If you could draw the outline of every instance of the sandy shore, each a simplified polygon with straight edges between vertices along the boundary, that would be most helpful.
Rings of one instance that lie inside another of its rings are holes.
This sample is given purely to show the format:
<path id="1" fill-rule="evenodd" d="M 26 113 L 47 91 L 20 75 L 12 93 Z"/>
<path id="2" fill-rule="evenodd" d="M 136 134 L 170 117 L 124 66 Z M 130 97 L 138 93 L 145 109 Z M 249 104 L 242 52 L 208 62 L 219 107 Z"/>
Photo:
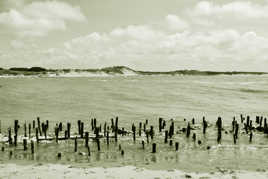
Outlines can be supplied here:
<path id="1" fill-rule="evenodd" d="M 69 165 L 49 164 L 22 165 L 10 164 L 0 164 L 0 178 L 21 179 L 27 178 L 28 179 L 33 179 L 37 178 L 42 179 L 53 178 L 62 179 L 60 178 L 71 179 L 73 178 L 78 179 L 90 178 L 93 179 L 103 179 L 107 178 L 110 179 L 117 178 L 115 179 L 140 178 L 156 179 L 165 178 L 196 178 L 200 179 L 213 178 L 221 178 L 225 179 L 229 178 L 234 179 L 238 178 L 249 179 L 253 178 L 264 179 L 268 178 L 268 172 L 260 171 L 253 172 L 243 171 L 234 171 L 222 170 L 218 172 L 212 173 L 186 173 L 182 171 L 176 170 L 150 170 L 141 168 L 137 168 L 133 166 L 106 168 L 96 167 L 98 168 L 75 168 Z"/>

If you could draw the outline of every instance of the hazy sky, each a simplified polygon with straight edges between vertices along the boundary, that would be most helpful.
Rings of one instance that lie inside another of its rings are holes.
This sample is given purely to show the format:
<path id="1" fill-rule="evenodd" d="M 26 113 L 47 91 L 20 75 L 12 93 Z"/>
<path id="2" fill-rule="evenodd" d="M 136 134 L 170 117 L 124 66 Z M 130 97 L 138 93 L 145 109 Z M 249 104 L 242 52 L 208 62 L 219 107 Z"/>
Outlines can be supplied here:
<path id="1" fill-rule="evenodd" d="M 182 0 L 52 0 L 0 0 L 0 67 L 8 67 L 19 66 L 23 67 L 40 66 L 48 68 L 96 68 L 108 66 L 123 65 L 142 70 L 160 70 L 189 69 L 229 71 L 233 70 L 246 71 L 268 71 L 268 0 L 237 1 L 217 0 L 212 1 Z"/>

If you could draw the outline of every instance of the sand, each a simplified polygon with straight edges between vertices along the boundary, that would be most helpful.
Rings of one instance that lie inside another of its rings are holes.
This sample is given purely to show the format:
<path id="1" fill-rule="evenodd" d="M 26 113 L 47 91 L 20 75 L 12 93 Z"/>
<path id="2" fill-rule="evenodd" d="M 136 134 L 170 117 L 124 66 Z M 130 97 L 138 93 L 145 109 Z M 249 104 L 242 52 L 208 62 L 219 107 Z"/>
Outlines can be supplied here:
<path id="1" fill-rule="evenodd" d="M 118 179 L 138 178 L 140 179 L 144 178 L 148 179 L 175 178 L 196 178 L 200 179 L 213 178 L 220 178 L 225 179 L 229 178 L 234 179 L 238 178 L 249 179 L 253 178 L 256 179 L 264 179 L 268 178 L 268 172 L 262 171 L 251 172 L 247 171 L 234 171 L 222 170 L 218 172 L 212 173 L 186 173 L 182 171 L 176 170 L 150 170 L 142 168 L 137 168 L 133 166 L 129 166 L 108 168 L 97 167 L 93 168 L 76 168 L 70 165 L 50 164 L 37 164 L 27 165 L 5 164 L 0 164 L 0 178 L 21 179 L 37 179 L 35 178 L 44 179 L 53 178 L 62 179 L 60 178 L 69 179 L 73 179 L 71 178 L 80 179 L 88 178 L 93 179 Z"/>

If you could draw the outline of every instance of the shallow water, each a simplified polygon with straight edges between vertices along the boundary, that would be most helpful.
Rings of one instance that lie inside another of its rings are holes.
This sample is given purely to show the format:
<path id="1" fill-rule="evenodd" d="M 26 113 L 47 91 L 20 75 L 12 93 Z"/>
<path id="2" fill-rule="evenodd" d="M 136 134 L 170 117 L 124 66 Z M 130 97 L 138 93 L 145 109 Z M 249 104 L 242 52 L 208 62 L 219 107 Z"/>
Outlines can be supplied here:
<path id="1" fill-rule="evenodd" d="M 14 119 L 18 119 L 20 123 L 31 122 L 39 115 L 43 121 L 50 120 L 50 133 L 53 133 L 53 126 L 60 121 L 72 123 L 73 132 L 77 131 L 76 126 L 79 119 L 85 122 L 85 131 L 90 129 L 90 119 L 96 116 L 98 123 L 109 122 L 112 117 L 119 116 L 119 126 L 130 129 L 132 123 L 138 124 L 148 118 L 150 125 L 158 125 L 158 117 L 163 117 L 167 120 L 174 118 L 176 131 L 187 125 L 183 118 L 190 120 L 195 117 L 198 124 L 204 115 L 213 126 L 209 128 L 206 136 L 201 134 L 201 125 L 197 124 L 197 130 L 191 131 L 197 133 L 197 139 L 202 141 L 202 145 L 185 138 L 185 134 L 177 134 L 172 142 L 180 142 L 179 152 L 175 152 L 173 147 L 163 143 L 164 139 L 163 134 L 159 134 L 154 140 L 157 144 L 157 154 L 151 154 L 151 143 L 146 145 L 145 152 L 141 148 L 141 140 L 146 137 L 138 137 L 135 145 L 132 140 L 132 136 L 122 137 L 117 144 L 112 142 L 108 148 L 103 139 L 101 143 L 101 152 L 97 151 L 95 143 L 91 142 L 92 157 L 89 157 L 73 153 L 74 147 L 74 140 L 63 141 L 56 146 L 55 142 L 39 144 L 35 155 L 31 155 L 29 150 L 24 152 L 21 144 L 16 148 L 8 148 L 6 144 L 2 144 L 7 148 L 0 154 L 2 162 L 30 163 L 35 162 L 72 164 L 78 166 L 119 166 L 130 165 L 155 169 L 181 169 L 187 171 L 217 171 L 219 167 L 234 170 L 256 170 L 268 168 L 268 162 L 265 157 L 268 151 L 268 136 L 255 132 L 253 139 L 253 143 L 249 144 L 247 135 L 241 130 L 238 145 L 233 145 L 232 136 L 229 132 L 233 115 L 238 117 L 242 113 L 246 115 L 251 115 L 254 119 L 256 115 L 268 116 L 268 76 L 256 76 L 252 75 L 230 76 L 220 75 L 222 76 L 139 76 L 95 77 L 87 78 L 83 77 L 69 78 L 0 78 L 0 116 L 2 133 L 6 135 L 8 126 L 13 126 Z M 223 135 L 222 145 L 217 144 L 214 124 L 218 116 L 222 116 L 228 133 Z M 87 153 L 84 143 L 80 139 L 78 151 Z M 121 156 L 117 145 L 121 144 L 125 152 L 125 156 Z M 60 150 L 63 155 L 61 160 L 57 160 L 56 154 Z M 9 150 L 13 151 L 13 156 L 9 156 Z M 210 151 L 205 148 L 211 146 Z M 20 130 L 21 135 L 24 130 Z"/>

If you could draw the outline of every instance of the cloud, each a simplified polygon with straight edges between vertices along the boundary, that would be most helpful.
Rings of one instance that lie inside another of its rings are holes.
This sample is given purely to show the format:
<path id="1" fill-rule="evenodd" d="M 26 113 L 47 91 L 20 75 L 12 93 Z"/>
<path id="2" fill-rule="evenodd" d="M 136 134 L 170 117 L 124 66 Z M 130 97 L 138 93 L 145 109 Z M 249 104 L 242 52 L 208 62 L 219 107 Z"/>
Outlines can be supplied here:
<path id="1" fill-rule="evenodd" d="M 0 23 L 8 26 L 14 29 L 19 35 L 24 36 L 42 36 L 46 35 L 50 31 L 57 30 L 61 30 L 61 31 L 66 29 L 66 21 L 76 21 L 81 22 L 86 20 L 85 16 L 83 15 L 78 7 L 73 7 L 67 3 L 55 1 L 47 1 L 41 2 L 34 2 L 23 7 L 18 9 L 11 9 L 7 12 L 0 13 Z"/>
<path id="2" fill-rule="evenodd" d="M 213 16 L 226 16 L 238 18 L 268 18 L 268 6 L 264 5 L 254 4 L 248 1 L 240 1 L 230 2 L 222 5 L 216 4 L 212 2 L 206 1 L 202 1 L 198 3 L 197 3 L 196 7 L 192 10 L 191 11 L 190 13 L 198 15 Z"/>
<path id="3" fill-rule="evenodd" d="M 266 71 L 258 63 L 268 64 L 268 56 L 266 53 L 268 49 L 268 39 L 258 35 L 254 32 L 250 31 L 242 33 L 233 29 L 227 29 L 204 32 L 187 31 L 170 33 L 162 30 L 154 30 L 149 26 L 141 25 L 143 26 L 134 26 L 117 29 L 107 33 L 92 33 L 86 36 L 79 37 L 65 43 L 62 47 L 50 49 L 49 51 L 44 52 L 44 59 L 50 59 L 46 64 L 52 66 L 58 65 L 73 66 L 78 68 L 93 67 L 99 67 L 117 65 L 124 65 L 140 69 L 151 70 L 149 69 L 162 70 L 187 69 L 216 70 L 255 70 Z"/>
<path id="4" fill-rule="evenodd" d="M 178 16 L 176 15 L 170 14 L 166 16 L 166 20 L 168 25 L 171 29 L 172 30 L 178 31 L 182 31 L 188 28 L 189 26 L 187 22 L 183 20 Z"/>

